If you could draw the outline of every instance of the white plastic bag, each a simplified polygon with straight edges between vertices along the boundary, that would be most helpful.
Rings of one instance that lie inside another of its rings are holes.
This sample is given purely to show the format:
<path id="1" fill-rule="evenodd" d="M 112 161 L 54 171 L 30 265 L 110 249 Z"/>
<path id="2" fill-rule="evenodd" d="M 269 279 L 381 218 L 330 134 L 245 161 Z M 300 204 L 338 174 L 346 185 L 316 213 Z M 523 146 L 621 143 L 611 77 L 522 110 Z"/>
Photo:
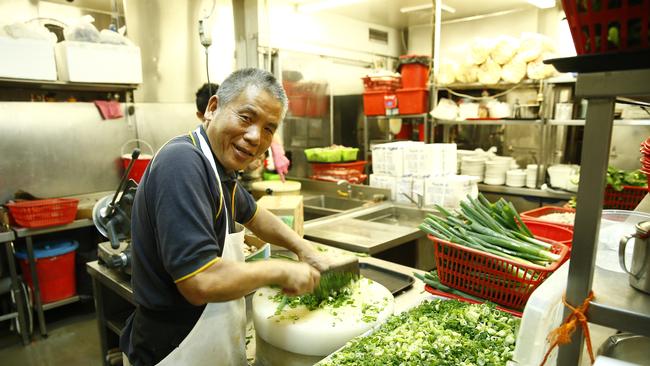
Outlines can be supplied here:
<path id="1" fill-rule="evenodd" d="M 527 32 L 522 34 L 520 46 L 517 52 L 517 57 L 518 57 L 525 62 L 529 62 L 535 60 L 540 56 L 543 51 L 544 43 L 543 37 L 539 34 L 535 33 L 529 33 Z"/>
<path id="2" fill-rule="evenodd" d="M 526 76 L 527 68 L 527 63 L 517 57 L 516 57 L 502 67 L 501 78 L 505 81 L 511 83 L 518 83 Z"/>
<path id="3" fill-rule="evenodd" d="M 478 74 L 479 66 L 472 63 L 473 62 L 464 62 L 459 64 L 458 69 L 456 75 L 456 81 L 463 83 L 475 83 L 478 79 Z"/>
<path id="4" fill-rule="evenodd" d="M 438 75 L 435 82 L 439 85 L 445 85 L 452 84 L 455 80 L 456 74 L 459 68 L 457 63 L 451 60 L 443 60 L 440 65 L 440 67 L 438 71 Z"/>
<path id="5" fill-rule="evenodd" d="M 479 83 L 489 85 L 498 83 L 501 77 L 501 66 L 488 57 L 487 59 L 480 67 L 477 74 Z"/>
<path id="6" fill-rule="evenodd" d="M 121 45 L 128 45 L 132 43 L 125 37 L 117 32 L 105 29 L 100 32 L 100 42 L 103 43 Z"/>
<path id="7" fill-rule="evenodd" d="M 485 38 L 476 38 L 472 43 L 470 50 L 470 55 L 473 63 L 478 65 L 483 63 L 489 58 L 490 54 L 494 47 L 494 44 L 492 40 Z"/>
<path id="8" fill-rule="evenodd" d="M 431 112 L 431 116 L 435 118 L 447 120 L 453 120 L 457 119 L 458 115 L 458 107 L 455 102 L 451 100 L 446 98 L 441 98 L 438 104 Z"/>
<path id="9" fill-rule="evenodd" d="M 550 54 L 544 54 L 537 59 L 532 62 L 528 63 L 527 68 L 527 74 L 530 79 L 539 80 L 547 78 L 554 76 L 557 72 L 555 68 L 551 65 L 544 64 L 543 60 L 554 57 Z"/>
<path id="10" fill-rule="evenodd" d="M 493 50 L 490 55 L 492 59 L 496 62 L 501 65 L 505 64 L 512 60 L 516 53 L 519 48 L 520 44 L 519 40 L 513 37 L 507 36 L 502 36 L 498 38 L 498 39 Z"/>
<path id="11" fill-rule="evenodd" d="M 56 36 L 43 26 L 37 23 L 25 23 L 19 22 L 3 26 L 4 33 L 10 37 L 17 39 L 29 39 L 46 40 L 56 44 Z"/>
<path id="12" fill-rule="evenodd" d="M 94 18 L 89 15 L 85 15 L 78 19 L 77 23 L 69 26 L 64 29 L 64 35 L 66 40 L 70 41 L 89 42 L 96 43 L 100 42 L 100 33 L 97 29 L 92 23 L 94 22 Z"/>

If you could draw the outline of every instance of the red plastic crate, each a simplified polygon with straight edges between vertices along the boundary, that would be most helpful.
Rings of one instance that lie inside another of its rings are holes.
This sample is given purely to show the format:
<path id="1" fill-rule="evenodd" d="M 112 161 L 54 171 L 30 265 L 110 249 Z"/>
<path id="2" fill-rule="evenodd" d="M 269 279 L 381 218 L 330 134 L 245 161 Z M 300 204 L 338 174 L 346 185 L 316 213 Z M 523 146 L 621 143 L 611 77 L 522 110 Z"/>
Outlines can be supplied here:
<path id="1" fill-rule="evenodd" d="M 573 235 L 573 231 L 564 227 L 547 222 L 524 220 L 524 222 L 534 236 L 552 241 L 555 241 L 563 244 L 571 248 L 572 244 Z"/>
<path id="2" fill-rule="evenodd" d="M 27 201 L 11 202 L 6 204 L 13 220 L 19 226 L 30 228 L 36 228 L 54 226 L 66 224 L 74 221 L 76 216 L 77 207 L 79 200 L 75 199 L 68 199 L 58 198 L 56 199 L 51 199 Z"/>
<path id="3" fill-rule="evenodd" d="M 427 88 L 413 88 L 409 89 L 399 89 L 396 91 L 398 103 L 399 114 L 419 114 L 428 112 L 429 92 Z"/>
<path id="4" fill-rule="evenodd" d="M 599 54 L 609 52 L 616 52 L 638 50 L 650 48 L 649 32 L 650 12 L 650 0 L 640 0 L 632 2 L 628 0 L 612 1 L 604 1 L 562 0 L 563 6 L 578 55 L 587 54 Z M 619 45 L 609 41 L 612 27 L 618 29 Z"/>
<path id="5" fill-rule="evenodd" d="M 645 196 L 648 192 L 648 187 L 624 186 L 622 191 L 616 191 L 609 185 L 605 188 L 605 193 L 603 207 L 605 209 L 611 209 L 634 210 Z"/>
<path id="6" fill-rule="evenodd" d="M 306 116 L 308 99 L 307 95 L 303 94 L 296 94 L 288 97 L 289 101 L 289 111 L 292 116 L 300 116 L 298 117 Z"/>
<path id="7" fill-rule="evenodd" d="M 429 239 L 434 242 L 434 252 L 438 275 L 442 284 L 513 309 L 523 309 L 532 292 L 554 271 L 564 262 L 569 252 L 569 248 L 563 244 L 542 238 L 538 238 L 552 244 L 552 251 L 560 256 L 559 260 L 547 266 L 534 265 L 528 265 L 453 243 L 428 235 Z M 514 274 L 522 271 L 528 274 L 527 278 L 520 278 Z"/>
<path id="8" fill-rule="evenodd" d="M 385 115 L 385 97 L 396 94 L 391 91 L 367 91 L 363 93 L 364 113 L 366 116 Z"/>
<path id="9" fill-rule="evenodd" d="M 552 206 L 544 206 L 539 208 L 523 212 L 521 215 L 522 219 L 529 221 L 536 221 L 544 223 L 550 223 L 554 225 L 562 227 L 573 231 L 573 225 L 553 222 L 540 219 L 540 217 L 548 214 L 555 213 L 575 213 L 576 209 L 560 207 Z"/>

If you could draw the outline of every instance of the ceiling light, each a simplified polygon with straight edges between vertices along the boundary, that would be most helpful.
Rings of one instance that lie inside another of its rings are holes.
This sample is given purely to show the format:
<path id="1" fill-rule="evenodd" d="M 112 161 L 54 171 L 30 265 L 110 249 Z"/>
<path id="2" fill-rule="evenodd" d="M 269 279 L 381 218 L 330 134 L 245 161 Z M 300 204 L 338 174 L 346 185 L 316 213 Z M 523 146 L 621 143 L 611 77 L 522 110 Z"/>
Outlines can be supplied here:
<path id="1" fill-rule="evenodd" d="M 545 9 L 555 7 L 557 1 L 553 0 L 526 0 L 526 2 L 537 7 L 541 9 Z"/>
<path id="2" fill-rule="evenodd" d="M 348 5 L 358 3 L 366 0 L 321 0 L 319 1 L 314 1 L 306 3 L 296 4 L 296 10 L 300 12 L 307 13 L 315 12 L 327 9 Z"/>
<path id="3" fill-rule="evenodd" d="M 432 3 L 429 3 L 425 4 L 419 5 L 400 8 L 400 12 L 403 13 L 415 12 L 418 11 L 430 9 L 433 7 Z M 456 9 L 452 7 L 445 4 L 441 4 L 441 9 L 450 13 L 455 13 Z"/>

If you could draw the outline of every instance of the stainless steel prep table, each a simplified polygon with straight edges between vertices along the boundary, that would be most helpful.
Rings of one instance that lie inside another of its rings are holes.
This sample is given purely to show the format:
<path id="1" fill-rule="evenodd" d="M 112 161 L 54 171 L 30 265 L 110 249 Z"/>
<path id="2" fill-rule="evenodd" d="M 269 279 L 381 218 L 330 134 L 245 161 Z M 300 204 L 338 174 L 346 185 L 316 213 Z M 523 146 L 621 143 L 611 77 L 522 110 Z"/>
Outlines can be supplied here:
<path id="1" fill-rule="evenodd" d="M 130 278 L 124 274 L 107 268 L 96 261 L 87 263 L 87 270 L 92 279 L 97 315 L 98 328 L 101 344 L 101 354 L 103 365 L 109 365 L 106 356 L 109 350 L 119 346 L 119 336 L 127 318 L 134 308 L 133 292 L 130 283 Z M 426 299 L 431 299 L 435 297 L 423 290 L 424 283 L 415 277 L 414 285 L 400 294 L 395 299 L 395 312 L 401 312 L 410 308 Z M 362 257 L 359 262 L 367 263 L 412 276 L 413 272 L 425 273 L 419 270 L 371 257 Z M 247 338 L 253 336 L 251 341 L 247 348 L 247 354 L 252 358 L 255 353 L 254 331 L 252 325 L 252 319 L 248 318 L 247 328 Z M 333 252 L 347 253 L 339 249 L 324 246 Z"/>

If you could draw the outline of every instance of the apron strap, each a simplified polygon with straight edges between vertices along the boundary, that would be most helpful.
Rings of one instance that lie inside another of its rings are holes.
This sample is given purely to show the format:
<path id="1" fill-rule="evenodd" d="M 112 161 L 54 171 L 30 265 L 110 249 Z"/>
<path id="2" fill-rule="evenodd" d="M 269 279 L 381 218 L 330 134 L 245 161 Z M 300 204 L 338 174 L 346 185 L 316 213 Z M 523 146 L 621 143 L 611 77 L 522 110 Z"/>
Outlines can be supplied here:
<path id="1" fill-rule="evenodd" d="M 223 211 L 225 215 L 226 221 L 226 234 L 230 233 L 228 212 L 227 207 L 224 211 L 222 208 L 225 204 L 225 201 L 220 176 L 217 169 L 215 160 L 212 152 L 207 142 L 203 136 L 201 132 L 201 125 L 194 131 L 198 138 L 199 143 L 201 151 L 208 160 L 212 168 L 217 180 L 220 193 L 220 206 L 219 211 Z"/>

